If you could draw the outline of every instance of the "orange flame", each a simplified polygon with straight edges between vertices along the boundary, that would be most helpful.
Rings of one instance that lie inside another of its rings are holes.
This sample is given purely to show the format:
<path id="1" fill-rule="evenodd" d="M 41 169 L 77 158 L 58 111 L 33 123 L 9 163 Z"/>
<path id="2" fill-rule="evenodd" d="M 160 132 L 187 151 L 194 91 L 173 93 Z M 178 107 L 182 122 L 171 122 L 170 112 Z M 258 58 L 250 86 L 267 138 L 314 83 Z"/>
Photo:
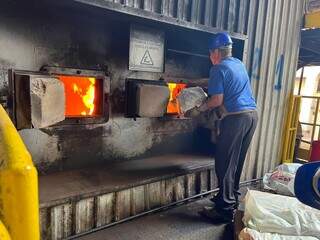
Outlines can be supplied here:
<path id="1" fill-rule="evenodd" d="M 170 99 L 167 108 L 167 113 L 172 114 L 180 114 L 180 109 L 179 104 L 177 100 L 177 96 L 178 96 L 182 89 L 186 88 L 186 84 L 178 83 L 168 83 L 168 85 L 170 92 Z"/>
<path id="2" fill-rule="evenodd" d="M 99 100 L 96 96 L 97 94 L 96 90 L 98 86 L 96 78 L 90 77 L 66 76 L 58 76 L 59 80 L 63 82 L 65 86 L 66 106 L 65 115 L 68 117 L 73 117 L 86 116 L 99 115 L 100 108 L 95 105 L 99 103 Z"/>
<path id="3" fill-rule="evenodd" d="M 89 109 L 89 113 L 86 113 L 86 115 L 92 115 L 95 107 L 94 103 L 95 95 L 95 78 L 90 78 L 89 77 L 90 85 L 87 90 L 85 95 L 82 95 L 82 100 L 85 106 Z"/>

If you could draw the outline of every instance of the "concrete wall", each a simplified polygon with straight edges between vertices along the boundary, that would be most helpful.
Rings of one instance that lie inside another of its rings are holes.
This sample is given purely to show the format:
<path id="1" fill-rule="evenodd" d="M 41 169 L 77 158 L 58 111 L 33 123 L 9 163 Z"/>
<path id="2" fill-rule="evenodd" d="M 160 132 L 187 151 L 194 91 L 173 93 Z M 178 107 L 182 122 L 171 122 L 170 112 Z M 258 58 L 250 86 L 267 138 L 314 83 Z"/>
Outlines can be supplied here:
<path id="1" fill-rule="evenodd" d="M 112 97 L 112 113 L 109 122 L 105 124 L 86 126 L 73 126 L 49 128 L 44 131 L 33 129 L 21 130 L 20 133 L 32 155 L 35 163 L 40 171 L 50 171 L 59 169 L 74 168 L 95 164 L 101 162 L 132 158 L 165 150 L 174 152 L 190 150 L 192 126 L 192 122 L 188 120 L 173 120 L 141 119 L 134 120 L 124 118 L 122 110 L 124 83 L 126 77 L 136 77 L 158 79 L 162 74 L 145 73 L 128 71 L 129 21 L 123 21 L 123 17 L 105 15 L 99 12 L 71 10 L 62 7 L 44 6 L 31 4 L 25 6 L 10 0 L 10 4 L 5 1 L 0 3 L 0 95 L 8 95 L 8 68 L 37 71 L 44 65 L 59 66 L 90 69 L 101 68 L 110 72 Z M 178 57 L 168 54 L 167 58 L 164 76 L 193 77 L 204 77 L 207 73 L 207 66 L 191 58 Z M 202 65 L 196 68 L 196 63 Z"/>

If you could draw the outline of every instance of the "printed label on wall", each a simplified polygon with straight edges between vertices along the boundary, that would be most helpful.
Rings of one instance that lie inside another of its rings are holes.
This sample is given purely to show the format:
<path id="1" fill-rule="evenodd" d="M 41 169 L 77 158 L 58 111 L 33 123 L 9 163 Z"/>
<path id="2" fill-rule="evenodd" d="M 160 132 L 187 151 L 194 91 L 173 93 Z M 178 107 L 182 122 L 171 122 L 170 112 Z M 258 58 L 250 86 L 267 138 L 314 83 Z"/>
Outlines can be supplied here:
<path id="1" fill-rule="evenodd" d="M 132 25 L 130 32 L 130 39 L 129 62 L 129 70 L 145 71 L 150 72 L 164 72 L 164 32 L 150 28 L 136 25 Z"/>

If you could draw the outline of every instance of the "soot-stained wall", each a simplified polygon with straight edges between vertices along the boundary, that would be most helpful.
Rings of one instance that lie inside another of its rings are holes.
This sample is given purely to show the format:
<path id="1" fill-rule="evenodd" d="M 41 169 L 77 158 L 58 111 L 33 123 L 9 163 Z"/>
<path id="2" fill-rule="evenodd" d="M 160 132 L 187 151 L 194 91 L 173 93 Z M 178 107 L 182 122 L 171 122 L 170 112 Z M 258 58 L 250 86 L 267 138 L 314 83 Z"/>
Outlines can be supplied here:
<path id="1" fill-rule="evenodd" d="M 128 70 L 129 32 L 130 21 L 115 15 L 81 9 L 66 8 L 62 6 L 50 6 L 35 4 L 22 5 L 13 1 L 0 3 L 0 96 L 8 96 L 8 69 L 13 69 L 37 71 L 44 65 L 91 69 L 101 69 L 109 73 L 111 81 L 111 98 L 112 108 L 110 120 L 104 124 L 85 126 L 74 126 L 52 127 L 45 130 L 29 129 L 21 130 L 20 133 L 39 170 L 43 172 L 82 167 L 104 162 L 133 158 L 145 155 L 163 152 L 186 152 L 191 147 L 193 125 L 190 120 L 140 119 L 134 120 L 123 117 L 123 94 L 126 77 L 137 78 L 144 78 L 157 80 L 161 77 L 173 76 L 177 77 L 200 78 L 206 76 L 208 68 L 207 59 L 196 60 L 192 57 L 175 56 L 177 54 L 167 54 L 166 59 L 165 73 L 153 73 L 133 72 Z M 169 42 L 167 46 L 173 45 Z"/>

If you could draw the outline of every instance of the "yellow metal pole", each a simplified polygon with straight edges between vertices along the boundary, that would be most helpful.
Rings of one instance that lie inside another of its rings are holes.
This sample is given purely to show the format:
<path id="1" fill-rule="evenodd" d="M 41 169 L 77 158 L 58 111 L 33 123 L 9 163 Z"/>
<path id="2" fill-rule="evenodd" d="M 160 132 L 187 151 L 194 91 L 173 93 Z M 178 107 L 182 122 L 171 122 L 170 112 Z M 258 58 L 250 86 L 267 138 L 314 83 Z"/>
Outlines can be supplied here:
<path id="1" fill-rule="evenodd" d="M 308 12 L 305 16 L 305 28 L 320 28 L 320 11 L 316 11 L 318 12 L 309 13 Z"/>
<path id="2" fill-rule="evenodd" d="M 11 239 L 5 227 L 1 221 L 0 222 L 0 239 L 3 240 L 11 240 Z"/>
<path id="3" fill-rule="evenodd" d="M 288 158 L 289 144 L 290 138 L 289 140 L 290 130 L 290 125 L 292 117 L 293 105 L 293 98 L 292 94 L 289 98 L 288 110 L 285 122 L 285 131 L 283 136 L 283 140 L 282 157 L 282 163 L 288 162 L 289 161 Z"/>
<path id="4" fill-rule="evenodd" d="M 40 240 L 39 221 L 38 181 L 37 171 L 33 164 L 31 157 L 17 131 L 2 106 L 0 104 L 0 217 L 8 231 L 12 240 Z"/>

